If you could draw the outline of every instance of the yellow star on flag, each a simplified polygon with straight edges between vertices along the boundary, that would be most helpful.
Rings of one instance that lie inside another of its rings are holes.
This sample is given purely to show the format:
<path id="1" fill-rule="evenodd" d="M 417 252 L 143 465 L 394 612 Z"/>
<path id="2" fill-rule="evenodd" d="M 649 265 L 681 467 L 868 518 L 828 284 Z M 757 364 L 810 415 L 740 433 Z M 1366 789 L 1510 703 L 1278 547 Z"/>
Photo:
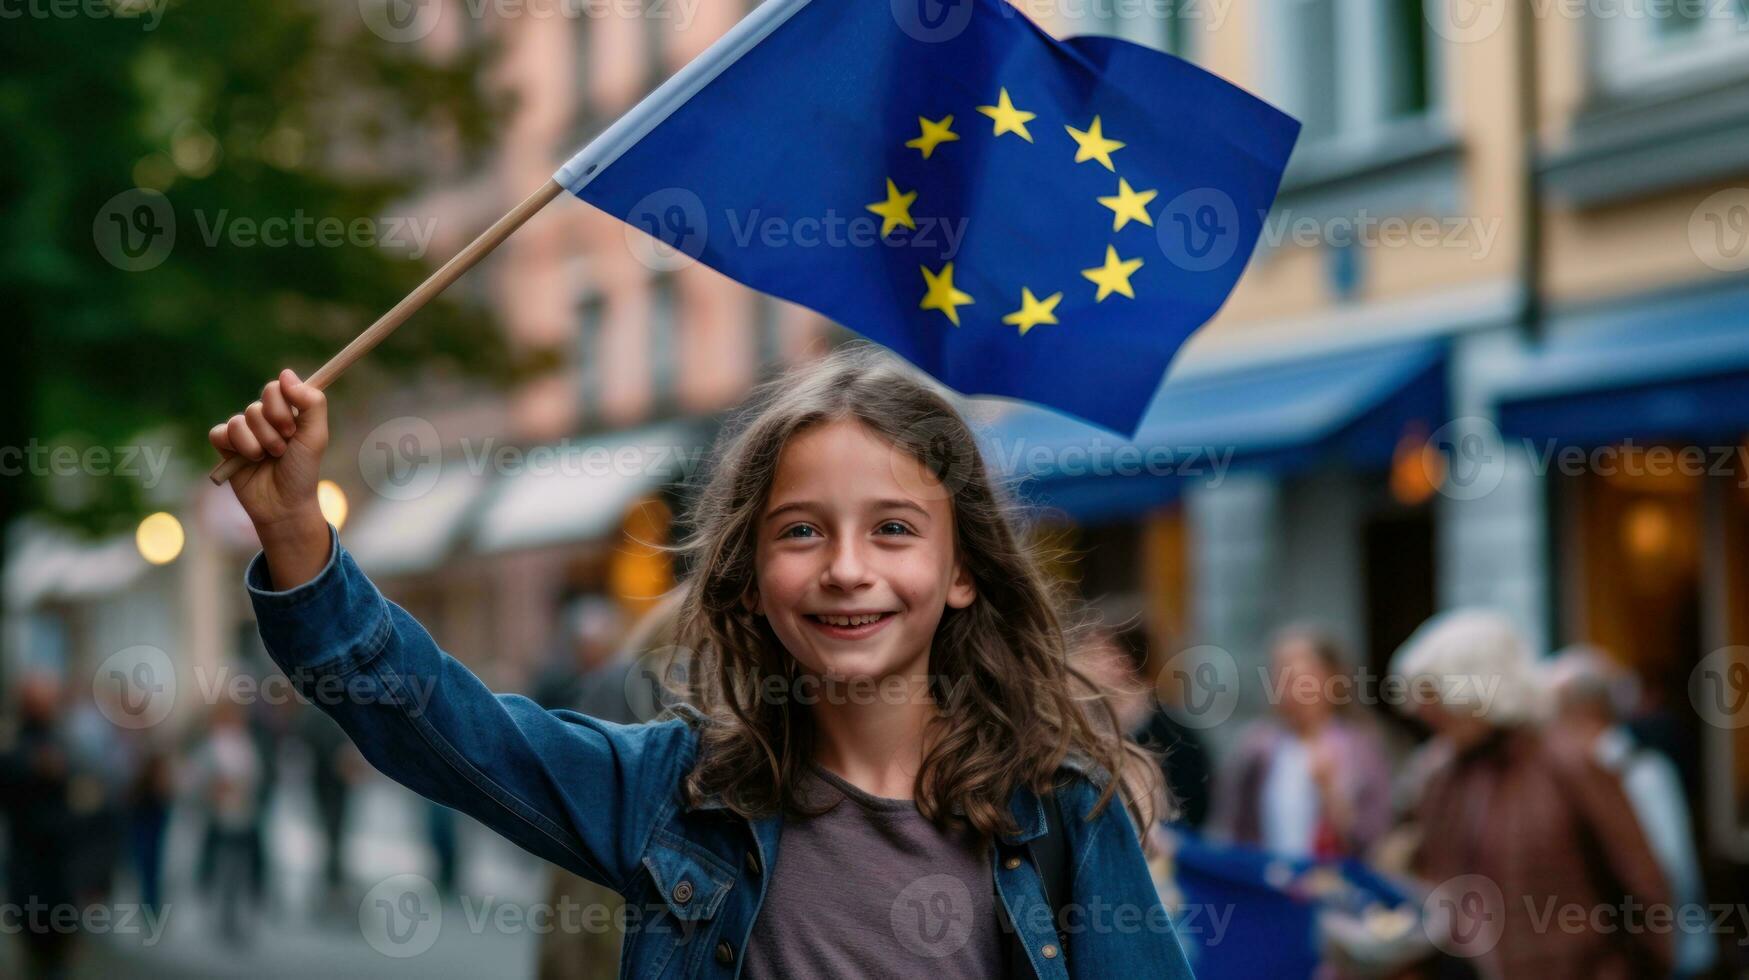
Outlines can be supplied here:
<path id="1" fill-rule="evenodd" d="M 900 225 L 914 231 L 918 228 L 910 213 L 910 208 L 917 196 L 917 192 L 901 193 L 890 177 L 887 181 L 887 199 L 883 202 L 879 202 L 867 205 L 867 209 L 883 218 L 881 236 L 885 237 Z"/>
<path id="2" fill-rule="evenodd" d="M 921 136 L 906 143 L 905 147 L 918 149 L 926 160 L 930 159 L 934 151 L 942 143 L 960 140 L 960 136 L 951 129 L 954 119 L 952 114 L 939 121 L 933 121 L 920 116 L 919 121 L 922 131 Z"/>
<path id="3" fill-rule="evenodd" d="M 1082 271 L 1083 276 L 1099 286 L 1095 302 L 1102 302 L 1115 292 L 1132 299 L 1136 297 L 1129 278 L 1144 264 L 1142 259 L 1121 260 L 1115 247 L 1109 245 L 1104 266 Z"/>
<path id="4" fill-rule="evenodd" d="M 1054 312 L 1063 297 L 1063 293 L 1059 292 L 1041 301 L 1033 293 L 1030 289 L 1023 287 L 1022 309 L 1004 317 L 1003 323 L 1019 327 L 1021 336 L 1025 336 L 1033 327 L 1046 324 L 1055 324 L 1059 322 Z"/>
<path id="5" fill-rule="evenodd" d="M 1127 181 L 1121 177 L 1118 195 L 1098 198 L 1098 202 L 1114 211 L 1114 231 L 1120 231 L 1132 220 L 1151 226 L 1155 223 L 1147 210 L 1147 205 L 1155 199 L 1159 193 L 1155 190 L 1136 192 Z"/>
<path id="6" fill-rule="evenodd" d="M 1033 139 L 1025 124 L 1036 118 L 1036 113 L 1017 109 L 1013 104 L 1006 88 L 1001 88 L 999 95 L 998 104 L 994 106 L 980 106 L 977 110 L 994 120 L 994 135 L 999 136 L 1005 133 L 1014 133 L 1031 143 Z"/>
<path id="7" fill-rule="evenodd" d="M 937 310 L 943 312 L 957 328 L 960 324 L 958 306 L 974 304 L 973 298 L 955 287 L 953 280 L 955 263 L 947 262 L 939 273 L 932 273 L 926 266 L 921 268 L 927 287 L 926 294 L 919 307 L 924 310 Z"/>
<path id="8" fill-rule="evenodd" d="M 1088 130 L 1082 131 L 1070 126 L 1066 128 L 1079 147 L 1074 162 L 1081 163 L 1096 160 L 1109 170 L 1115 172 L 1115 168 L 1110 154 L 1124 147 L 1124 143 L 1106 138 L 1103 133 L 1101 118 L 1096 116 Z"/>

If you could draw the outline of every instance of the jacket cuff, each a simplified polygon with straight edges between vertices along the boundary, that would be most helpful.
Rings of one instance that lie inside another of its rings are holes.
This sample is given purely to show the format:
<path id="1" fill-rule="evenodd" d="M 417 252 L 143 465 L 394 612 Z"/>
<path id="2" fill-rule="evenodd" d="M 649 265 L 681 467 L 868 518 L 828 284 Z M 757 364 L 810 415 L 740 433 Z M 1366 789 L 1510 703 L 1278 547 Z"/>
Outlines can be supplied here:
<path id="1" fill-rule="evenodd" d="M 287 672 L 304 669 L 344 673 L 356 668 L 380 647 L 388 625 L 384 600 L 339 543 L 337 530 L 330 524 L 330 555 L 327 563 L 314 578 L 290 590 L 274 591 L 263 552 L 257 554 L 246 567 L 245 582 L 264 644 L 275 661 Z"/>

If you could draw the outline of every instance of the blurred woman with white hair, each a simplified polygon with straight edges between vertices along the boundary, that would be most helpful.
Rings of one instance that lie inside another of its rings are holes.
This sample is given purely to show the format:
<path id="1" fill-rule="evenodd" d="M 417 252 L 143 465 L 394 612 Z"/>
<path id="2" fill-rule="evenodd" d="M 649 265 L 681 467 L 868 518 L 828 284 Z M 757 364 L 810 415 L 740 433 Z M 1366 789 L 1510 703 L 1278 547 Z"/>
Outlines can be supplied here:
<path id="1" fill-rule="evenodd" d="M 1669 893 L 1661 870 L 1616 778 L 1587 753 L 1542 735 L 1539 726 L 1548 701 L 1535 656 L 1517 628 L 1504 615 L 1484 610 L 1457 610 L 1430 619 L 1396 652 L 1391 672 L 1405 680 L 1405 707 L 1431 728 L 1444 752 L 1422 788 L 1414 819 L 1421 835 L 1412 864 L 1415 873 L 1435 887 L 1427 902 L 1429 933 L 1440 948 L 1470 963 L 1482 976 L 1545 980 L 1623 980 L 1671 975 L 1673 946 L 1667 922 L 1646 921 L 1647 907 L 1669 910 Z"/>

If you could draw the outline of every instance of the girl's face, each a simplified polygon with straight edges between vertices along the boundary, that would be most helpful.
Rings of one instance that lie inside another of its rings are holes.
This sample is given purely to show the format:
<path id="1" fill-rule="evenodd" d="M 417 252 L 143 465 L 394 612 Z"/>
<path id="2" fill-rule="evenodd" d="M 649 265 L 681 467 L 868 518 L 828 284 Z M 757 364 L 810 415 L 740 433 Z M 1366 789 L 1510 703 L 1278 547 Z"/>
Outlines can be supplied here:
<path id="1" fill-rule="evenodd" d="M 765 617 L 789 654 L 809 673 L 842 681 L 924 673 L 933 635 L 947 607 L 966 608 L 976 598 L 973 584 L 956 557 L 952 508 L 946 492 L 921 463 L 855 420 L 820 423 L 793 436 L 782 450 L 757 535 L 754 612 Z"/>

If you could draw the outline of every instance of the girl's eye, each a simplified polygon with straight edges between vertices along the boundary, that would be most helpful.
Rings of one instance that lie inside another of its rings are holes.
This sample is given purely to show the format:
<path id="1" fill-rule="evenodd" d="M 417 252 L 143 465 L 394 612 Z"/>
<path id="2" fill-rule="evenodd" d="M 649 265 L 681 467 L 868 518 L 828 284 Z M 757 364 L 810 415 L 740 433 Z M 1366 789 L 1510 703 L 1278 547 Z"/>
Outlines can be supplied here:
<path id="1" fill-rule="evenodd" d="M 808 525 L 802 524 L 797 524 L 786 529 L 780 534 L 780 538 L 794 538 L 813 537 L 818 535 L 815 529 Z"/>
<path id="2" fill-rule="evenodd" d="M 913 533 L 911 529 L 905 524 L 899 521 L 889 521 L 882 524 L 879 529 L 880 533 L 886 535 L 909 535 Z"/>

